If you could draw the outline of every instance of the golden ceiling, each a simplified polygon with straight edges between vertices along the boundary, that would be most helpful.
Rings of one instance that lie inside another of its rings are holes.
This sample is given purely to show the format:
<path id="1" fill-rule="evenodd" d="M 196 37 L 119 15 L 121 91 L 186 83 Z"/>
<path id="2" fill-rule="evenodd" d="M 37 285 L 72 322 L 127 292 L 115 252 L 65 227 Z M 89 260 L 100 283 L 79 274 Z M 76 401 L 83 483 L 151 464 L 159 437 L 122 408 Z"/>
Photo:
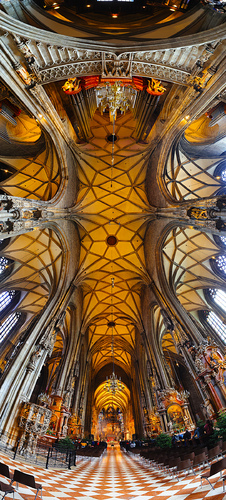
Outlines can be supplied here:
<path id="1" fill-rule="evenodd" d="M 88 143 L 80 146 L 80 152 L 78 172 L 81 186 L 76 207 L 77 219 L 80 227 L 81 243 L 81 255 L 79 275 L 82 280 L 84 293 L 83 318 L 83 331 L 89 330 L 89 346 L 92 356 L 93 376 L 104 366 L 112 362 L 111 341 L 112 327 L 107 324 L 112 321 L 116 324 L 113 329 L 115 362 L 129 375 L 131 369 L 132 356 L 135 346 L 135 327 L 141 325 L 140 296 L 140 286 L 146 279 L 146 273 L 143 249 L 143 240 L 149 206 L 146 196 L 144 185 L 147 163 L 146 145 L 137 143 L 133 136 L 135 122 L 130 111 L 116 119 L 115 132 L 117 139 L 114 145 L 114 156 L 112 165 L 112 143 L 107 140 L 108 136 L 113 133 L 113 125 L 109 123 L 109 115 L 102 115 L 96 110 L 91 126 L 92 137 Z M 108 236 L 115 236 L 114 246 L 108 244 Z M 104 404 L 111 396 L 105 393 Z"/>

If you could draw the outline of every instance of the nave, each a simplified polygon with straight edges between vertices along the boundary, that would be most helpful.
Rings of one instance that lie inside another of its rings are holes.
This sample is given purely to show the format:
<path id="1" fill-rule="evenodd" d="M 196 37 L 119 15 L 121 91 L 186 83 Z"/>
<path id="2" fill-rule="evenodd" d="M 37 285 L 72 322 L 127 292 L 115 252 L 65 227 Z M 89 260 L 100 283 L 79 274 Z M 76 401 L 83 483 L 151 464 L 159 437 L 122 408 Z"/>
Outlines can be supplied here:
<path id="1" fill-rule="evenodd" d="M 102 499 L 133 500 L 146 500 L 158 498 L 160 500 L 193 500 L 206 498 L 216 500 L 226 499 L 226 495 L 222 492 L 222 481 L 219 476 L 214 477 L 214 490 L 210 489 L 210 485 L 204 485 L 201 489 L 200 484 L 199 472 L 196 476 L 190 474 L 178 480 L 167 477 L 162 473 L 154 471 L 149 464 L 142 462 L 139 457 L 130 453 L 121 452 L 118 446 L 113 448 L 109 446 L 102 458 L 87 460 L 79 458 L 76 466 L 71 470 L 47 470 L 17 461 L 12 460 L 1 453 L 0 460 L 9 465 L 11 471 L 17 468 L 24 472 L 34 474 L 37 482 L 42 483 L 43 491 L 43 500 L 68 500 L 72 499 L 79 500 L 98 500 Z M 15 500 L 33 500 L 35 492 L 19 485 L 19 492 L 15 493 Z"/>

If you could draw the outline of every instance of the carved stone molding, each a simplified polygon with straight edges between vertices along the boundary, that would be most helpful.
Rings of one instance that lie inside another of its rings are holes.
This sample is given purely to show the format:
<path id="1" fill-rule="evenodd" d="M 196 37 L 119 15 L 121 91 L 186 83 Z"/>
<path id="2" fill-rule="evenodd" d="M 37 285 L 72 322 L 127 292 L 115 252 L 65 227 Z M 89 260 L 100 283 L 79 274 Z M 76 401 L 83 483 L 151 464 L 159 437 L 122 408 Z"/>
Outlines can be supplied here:
<path id="1" fill-rule="evenodd" d="M 73 76 L 77 76 L 100 75 L 105 78 L 130 78 L 133 76 L 140 76 L 149 78 L 154 77 L 167 81 L 183 85 L 192 85 L 191 75 L 195 72 L 199 71 L 203 64 L 212 54 L 205 43 L 201 43 L 193 44 L 187 47 L 168 48 L 163 50 L 156 50 L 124 52 L 118 55 L 113 52 L 90 50 L 84 50 L 73 48 L 68 45 L 60 45 L 46 43 L 31 39 L 26 39 L 14 34 L 14 40 L 18 48 L 23 54 L 34 73 L 41 83 L 47 83 L 56 81 Z M 199 70 L 197 65 L 198 60 Z"/>

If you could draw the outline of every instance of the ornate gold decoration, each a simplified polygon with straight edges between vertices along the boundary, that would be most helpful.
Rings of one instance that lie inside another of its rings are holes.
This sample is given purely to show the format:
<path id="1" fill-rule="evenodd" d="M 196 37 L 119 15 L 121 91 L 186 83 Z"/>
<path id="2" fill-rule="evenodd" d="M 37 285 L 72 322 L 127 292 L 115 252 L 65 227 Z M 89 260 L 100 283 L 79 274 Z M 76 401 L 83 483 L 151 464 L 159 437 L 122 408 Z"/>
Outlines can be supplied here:
<path id="1" fill-rule="evenodd" d="M 76 78 L 70 78 L 66 81 L 62 87 L 62 89 L 65 93 L 70 94 L 76 94 L 80 92 L 81 90 L 80 81 L 79 79 L 75 77 Z"/>
<path id="2" fill-rule="evenodd" d="M 117 117 L 117 111 L 118 109 L 125 114 L 127 110 L 132 110 L 135 104 L 136 90 L 130 85 L 125 86 L 122 82 L 116 81 L 113 85 L 107 82 L 102 86 L 97 88 L 97 103 L 102 114 L 109 107 L 109 111 L 110 121 L 113 122 Z"/>
<path id="3" fill-rule="evenodd" d="M 151 80 L 148 80 L 148 85 L 147 89 L 146 89 L 149 94 L 154 95 L 161 95 L 165 92 L 166 88 L 165 89 L 161 83 L 161 81 L 151 78 Z"/>

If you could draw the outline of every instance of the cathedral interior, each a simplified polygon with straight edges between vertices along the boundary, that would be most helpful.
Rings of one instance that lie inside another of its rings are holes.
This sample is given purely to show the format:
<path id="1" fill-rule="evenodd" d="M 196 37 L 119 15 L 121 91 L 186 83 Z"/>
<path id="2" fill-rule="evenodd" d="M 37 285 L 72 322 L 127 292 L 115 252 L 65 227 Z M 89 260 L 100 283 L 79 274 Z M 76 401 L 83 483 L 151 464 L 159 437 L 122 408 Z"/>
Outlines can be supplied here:
<path id="1" fill-rule="evenodd" d="M 40 422 L 32 438 L 42 435 L 115 441 L 154 437 L 160 433 L 193 429 L 198 421 L 216 417 L 226 406 L 226 54 L 225 2 L 172 0 L 83 1 L 61 0 L 2 0 L 0 6 L 0 308 L 0 437 L 13 445 L 20 436 L 27 440 L 29 418 Z"/>

